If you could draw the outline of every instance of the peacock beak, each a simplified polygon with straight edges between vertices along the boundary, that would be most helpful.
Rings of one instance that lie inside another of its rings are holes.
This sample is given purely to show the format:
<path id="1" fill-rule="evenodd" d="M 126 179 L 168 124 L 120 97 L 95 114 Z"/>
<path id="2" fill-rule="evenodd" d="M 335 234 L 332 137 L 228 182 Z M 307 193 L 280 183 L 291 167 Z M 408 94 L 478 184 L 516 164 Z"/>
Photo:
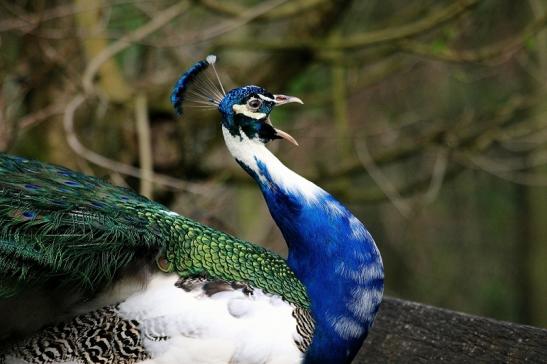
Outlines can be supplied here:
<path id="1" fill-rule="evenodd" d="M 303 104 L 303 102 L 300 98 L 292 96 L 283 95 L 277 94 L 279 95 L 274 95 L 274 100 L 276 106 L 285 104 L 290 103 L 298 103 Z M 297 146 L 299 145 L 295 138 L 289 134 L 281 130 L 274 127 L 275 132 L 277 137 L 284 139 Z M 269 117 L 266 121 L 269 125 L 273 126 Z M 259 96 L 264 99 L 264 97 L 260 95 Z M 269 98 L 268 99 L 269 101 L 273 101 Z"/>
<path id="2" fill-rule="evenodd" d="M 299 146 L 299 145 L 295 138 L 293 137 L 289 134 L 281 130 L 274 127 L 274 128 L 276 135 L 277 136 L 288 141 L 293 144 L 297 146 Z M 266 123 L 273 127 L 272 123 L 269 117 L 266 119 Z"/>
<path id="3" fill-rule="evenodd" d="M 298 103 L 303 104 L 303 102 L 300 98 L 292 96 L 282 95 L 274 95 L 274 100 L 276 104 L 277 105 L 281 105 L 289 103 Z"/>
<path id="4" fill-rule="evenodd" d="M 286 140 L 295 145 L 295 146 L 299 146 L 298 142 L 289 134 L 279 129 L 275 128 L 274 127 L 277 136 L 281 137 L 281 138 Z"/>

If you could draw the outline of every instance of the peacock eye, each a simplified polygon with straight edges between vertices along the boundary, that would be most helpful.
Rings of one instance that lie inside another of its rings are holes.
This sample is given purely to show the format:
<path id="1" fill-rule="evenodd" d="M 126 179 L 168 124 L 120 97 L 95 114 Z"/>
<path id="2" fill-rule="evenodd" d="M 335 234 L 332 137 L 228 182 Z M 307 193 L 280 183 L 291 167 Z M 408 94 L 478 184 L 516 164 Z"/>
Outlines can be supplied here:
<path id="1" fill-rule="evenodd" d="M 262 102 L 258 99 L 252 99 L 248 101 L 247 104 L 251 109 L 257 109 L 261 106 Z"/>

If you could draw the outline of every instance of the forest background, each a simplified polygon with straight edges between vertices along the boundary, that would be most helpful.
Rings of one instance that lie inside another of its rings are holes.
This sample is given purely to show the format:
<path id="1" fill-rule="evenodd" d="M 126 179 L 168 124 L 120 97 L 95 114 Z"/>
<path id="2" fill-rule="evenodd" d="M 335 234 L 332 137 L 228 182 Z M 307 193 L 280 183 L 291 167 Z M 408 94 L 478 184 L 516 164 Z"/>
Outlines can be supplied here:
<path id="1" fill-rule="evenodd" d="M 226 88 L 249 84 L 261 85 L 273 92 L 299 96 L 306 104 L 285 107 L 272 114 L 274 124 L 292 134 L 302 145 L 297 148 L 285 142 L 271 142 L 271 149 L 294 170 L 317 183 L 341 200 L 368 226 L 384 256 L 387 294 L 455 310 L 543 327 L 547 327 L 547 2 L 543 0 L 364 0 L 232 0 L 156 1 L 146 0 L 0 1 L 0 6 L 0 150 L 74 168 L 134 189 L 180 213 L 285 254 L 285 244 L 252 180 L 236 165 L 223 144 L 217 112 L 192 109 L 178 119 L 169 102 L 170 89 L 187 67 L 211 53 L 218 54 L 217 67 Z"/>

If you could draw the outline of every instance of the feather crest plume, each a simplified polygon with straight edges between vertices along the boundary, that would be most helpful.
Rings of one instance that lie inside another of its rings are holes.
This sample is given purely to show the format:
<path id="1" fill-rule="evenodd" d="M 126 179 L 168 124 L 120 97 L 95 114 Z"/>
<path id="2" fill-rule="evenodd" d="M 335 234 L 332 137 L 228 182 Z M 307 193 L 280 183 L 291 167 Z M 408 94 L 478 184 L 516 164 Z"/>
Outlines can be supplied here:
<path id="1" fill-rule="evenodd" d="M 225 94 L 225 92 L 215 68 L 216 55 L 209 55 L 205 59 L 196 63 L 185 72 L 178 80 L 172 91 L 171 98 L 171 102 L 175 109 L 178 115 L 182 115 L 183 111 L 183 103 L 187 106 L 192 107 L 211 108 L 215 108 L 219 105 Z"/>

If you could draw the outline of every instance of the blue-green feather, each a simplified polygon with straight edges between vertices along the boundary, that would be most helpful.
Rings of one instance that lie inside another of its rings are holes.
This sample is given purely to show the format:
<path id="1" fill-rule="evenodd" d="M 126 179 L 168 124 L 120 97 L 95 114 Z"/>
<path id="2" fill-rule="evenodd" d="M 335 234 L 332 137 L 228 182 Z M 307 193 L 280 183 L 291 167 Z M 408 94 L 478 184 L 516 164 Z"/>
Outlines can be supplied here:
<path id="1" fill-rule="evenodd" d="M 171 94 L 171 102 L 176 111 L 178 115 L 182 115 L 183 112 L 182 107 L 183 102 L 189 86 L 196 78 L 199 74 L 205 70 L 210 65 L 206 60 L 202 60 L 197 62 L 182 75 L 177 82 L 174 87 Z"/>
<path id="2" fill-rule="evenodd" d="M 159 249 L 162 245 L 162 234 L 160 227 L 134 213 L 144 208 L 151 211 L 166 210 L 163 206 L 148 200 L 127 189 L 113 186 L 98 178 L 83 175 L 64 168 L 8 155 L 0 154 L 0 258 L 3 286 L 10 286 L 9 293 L 15 293 L 14 287 L 20 285 L 27 286 L 29 282 L 38 283 L 56 278 L 73 287 L 92 290 L 112 280 L 118 271 L 138 254 Z M 0 288 L 0 297 L 8 295 Z"/>
<path id="3" fill-rule="evenodd" d="M 196 275 L 220 279 L 246 282 L 267 292 L 274 293 L 301 307 L 309 307 L 309 301 L 305 289 L 287 266 L 283 258 L 271 252 L 208 227 L 172 212 L 162 205 L 149 200 L 128 189 L 113 186 L 105 181 L 60 167 L 0 153 L 0 299 L 17 294 L 20 290 L 35 286 L 69 287 L 73 290 L 94 295 L 103 287 L 111 283 L 133 263 L 154 265 L 155 259 L 160 253 L 165 255 L 177 273 L 185 277 Z"/>

